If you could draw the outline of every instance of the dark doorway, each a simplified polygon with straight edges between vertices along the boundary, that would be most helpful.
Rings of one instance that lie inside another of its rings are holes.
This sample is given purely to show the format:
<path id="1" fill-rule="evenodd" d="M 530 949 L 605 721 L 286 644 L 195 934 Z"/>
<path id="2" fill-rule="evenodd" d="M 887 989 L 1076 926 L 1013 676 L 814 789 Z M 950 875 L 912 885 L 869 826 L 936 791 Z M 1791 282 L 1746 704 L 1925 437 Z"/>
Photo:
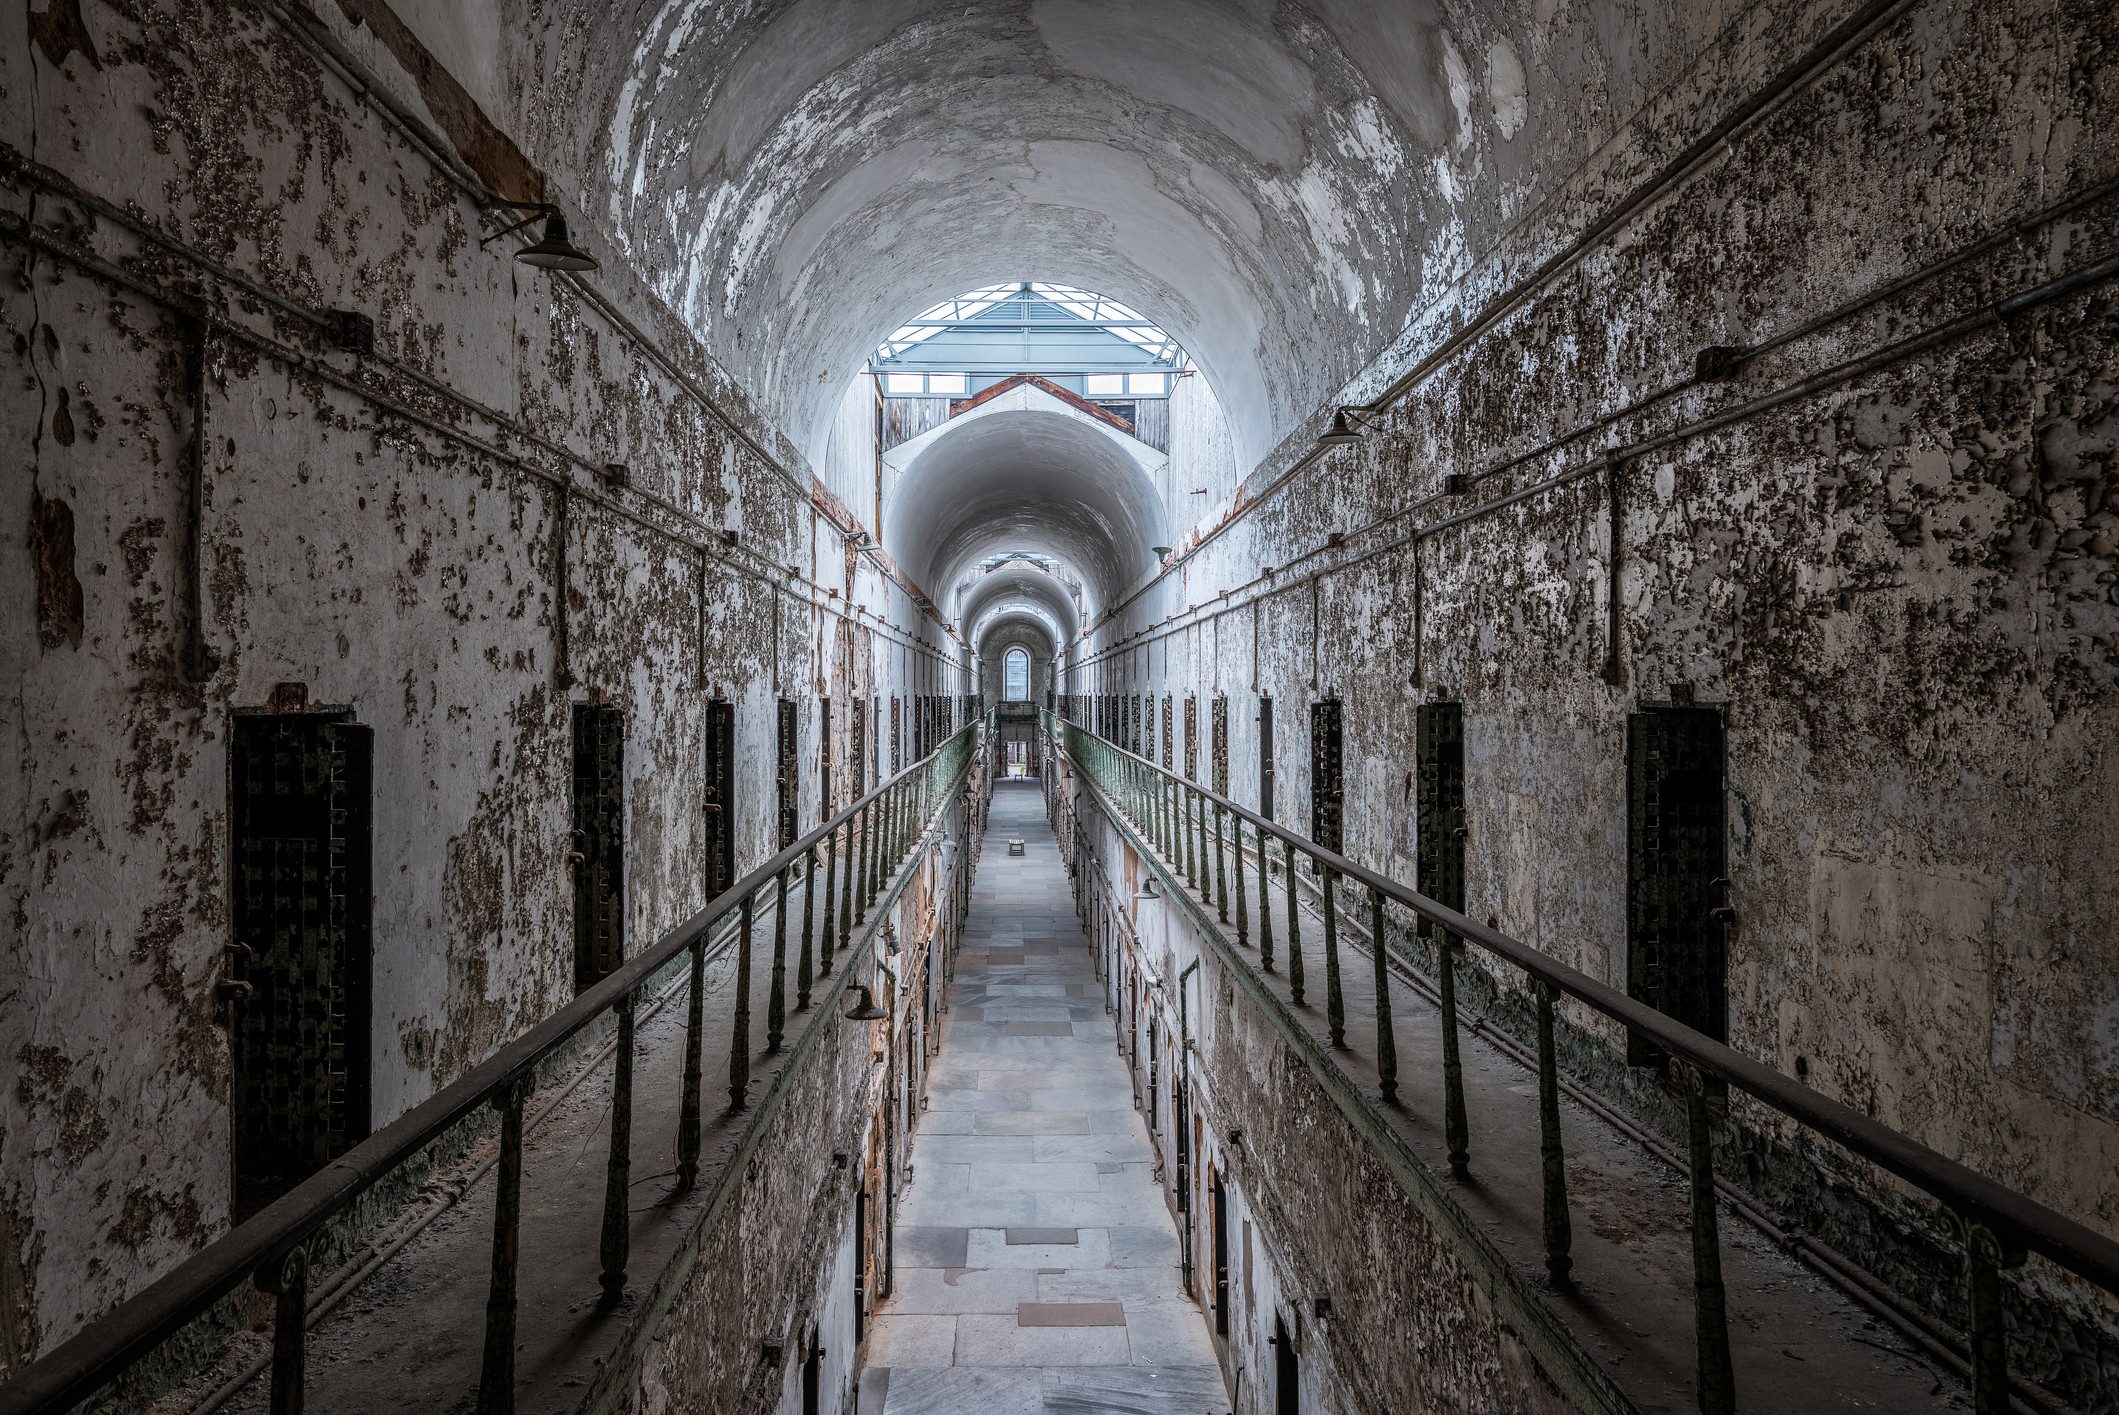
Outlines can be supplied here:
<path id="1" fill-rule="evenodd" d="M 232 977 L 251 989 L 233 1008 L 231 1119 L 235 1219 L 241 1221 L 368 1135 L 372 942 L 372 729 L 355 723 L 347 710 L 240 715 L 232 719 L 230 747 Z"/>
<path id="2" fill-rule="evenodd" d="M 1628 718 L 1628 992 L 1634 998 L 1718 1041 L 1726 1040 L 1726 990 L 1723 927 L 1717 915 L 1725 868 L 1723 725 L 1718 709 L 1672 708 L 1637 712 Z M 1638 1035 L 1629 1034 L 1629 1065 L 1661 1065 L 1662 1053 Z"/>
<path id="3" fill-rule="evenodd" d="M 1432 702 L 1419 705 L 1416 716 L 1417 818 L 1417 889 L 1424 895 L 1460 913 L 1464 907 L 1464 775 L 1462 703 Z M 1422 937 L 1432 935 L 1432 922 L 1422 917 L 1417 930 Z"/>
<path id="4" fill-rule="evenodd" d="M 586 702 L 572 707 L 572 757 L 571 802 L 573 851 L 575 982 L 577 994 L 613 971 L 624 961 L 624 913 L 623 770 L 624 714 L 615 704 Z"/>
<path id="5" fill-rule="evenodd" d="M 808 1352 L 802 1364 L 802 1384 L 801 1407 L 802 1415 L 821 1415 L 821 1367 L 824 1351 L 820 1338 L 821 1332 L 812 1332 Z"/>
<path id="6" fill-rule="evenodd" d="M 1211 1255 L 1214 1289 L 1213 1303 L 1216 1335 L 1226 1336 L 1229 1331 L 1229 1268 L 1227 1209 L 1226 1191 L 1220 1172 L 1216 1170 L 1212 1173 L 1211 1194 Z"/>
<path id="7" fill-rule="evenodd" d="M 1275 1352 L 1275 1415 L 1299 1415 L 1299 1357 L 1285 1323 L 1276 1312 L 1274 1344 Z"/>
<path id="8" fill-rule="evenodd" d="M 1260 786 L 1260 815 L 1269 820 L 1274 819 L 1273 706 L 1270 696 L 1260 698 L 1259 716 Z"/>
<path id="9" fill-rule="evenodd" d="M 736 817 L 734 795 L 735 763 L 735 729 L 734 706 L 728 699 L 711 699 L 705 706 L 704 816 L 705 864 L 705 893 L 710 901 L 734 885 Z"/>

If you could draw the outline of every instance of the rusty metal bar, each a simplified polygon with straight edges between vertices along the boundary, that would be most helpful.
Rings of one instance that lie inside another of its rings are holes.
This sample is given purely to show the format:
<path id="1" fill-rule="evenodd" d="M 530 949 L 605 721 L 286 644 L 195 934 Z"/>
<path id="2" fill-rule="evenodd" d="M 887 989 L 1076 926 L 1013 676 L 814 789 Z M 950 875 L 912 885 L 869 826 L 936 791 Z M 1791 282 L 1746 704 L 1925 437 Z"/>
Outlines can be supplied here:
<path id="1" fill-rule="evenodd" d="M 1543 1233 L 1546 1252 L 1545 1263 L 1551 1279 L 1557 1288 L 1571 1285 L 1571 1222 L 1568 1210 L 1563 1141 L 1560 1127 L 1559 1096 L 1554 1028 L 1554 990 L 1544 980 L 1534 982 L 1537 1017 L 1539 1105 L 1543 1191 Z"/>
<path id="2" fill-rule="evenodd" d="M 696 1185 L 701 1144 L 703 1018 L 705 951 L 706 941 L 703 936 L 693 941 L 690 951 L 687 1024 L 682 1097 L 677 1140 L 677 1165 L 678 1193 L 687 1193 Z"/>
<path id="3" fill-rule="evenodd" d="M 269 1402 L 269 1415 L 302 1415 L 306 1386 L 306 1330 L 308 1282 L 307 1249 L 299 1246 L 275 1261 L 260 1268 L 252 1279 L 259 1290 L 275 1297 L 275 1304 Z"/>
<path id="4" fill-rule="evenodd" d="M 740 905 L 739 945 L 728 1085 L 731 1111 L 740 1111 L 746 1108 L 750 1058 L 749 1051 L 750 998 L 752 971 L 753 904 L 752 896 L 745 896 Z"/>
<path id="5" fill-rule="evenodd" d="M 1219 922 L 1229 923 L 1228 909 L 1229 898 L 1223 834 L 1224 822 L 1222 807 L 1217 803 L 1214 807 L 1214 862 L 1216 899 Z M 1238 890 L 1238 906 L 1241 913 L 1241 882 L 1239 873 Z"/>
<path id="6" fill-rule="evenodd" d="M 836 829 L 825 837 L 825 852 L 823 868 L 823 909 L 822 928 L 819 946 L 820 962 L 820 976 L 828 977 L 831 972 L 836 935 L 835 920 L 835 894 L 834 880 L 837 868 L 837 848 L 838 833 Z"/>
<path id="7" fill-rule="evenodd" d="M 600 1249 L 602 1291 L 598 1306 L 608 1311 L 622 1303 L 629 1259 L 630 1144 L 637 994 L 627 992 L 614 1007 L 618 1028 L 614 1065 L 609 1156 Z"/>
<path id="8" fill-rule="evenodd" d="M 776 885 L 774 940 L 767 1008 L 767 1052 L 776 1055 L 781 1049 L 785 1028 L 786 1006 L 785 987 L 788 910 L 788 872 L 784 867 L 777 876 Z"/>
<path id="9" fill-rule="evenodd" d="M 853 890 L 853 911 L 847 922 L 849 926 L 863 923 L 872 898 L 870 886 L 871 858 L 876 832 L 877 807 L 872 805 L 857 816 L 858 828 L 856 848 L 858 871 L 856 876 L 856 860 L 850 858 L 848 874 Z"/>
<path id="10" fill-rule="evenodd" d="M 1259 938 L 1262 970 L 1268 973 L 1273 971 L 1273 940 L 1270 895 L 1270 865 L 1267 853 L 1267 831 L 1260 826 L 1257 830 L 1258 847 L 1259 911 Z M 1239 836 L 1238 852 L 1241 856 L 1241 841 Z"/>
<path id="11" fill-rule="evenodd" d="M 1327 1014 L 1331 1043 L 1336 1048 L 1344 1048 L 1345 1014 L 1338 945 L 1334 872 L 1325 867 L 1321 872 L 1327 995 Z"/>
<path id="12" fill-rule="evenodd" d="M 1386 916 L 1384 896 L 1372 888 L 1369 892 L 1371 911 L 1371 924 L 1376 1020 L 1376 1063 L 1379 1075 L 1382 1099 L 1387 1105 L 1397 1102 L 1397 1061 L 1385 932 Z"/>
<path id="13" fill-rule="evenodd" d="M 810 1007 L 812 987 L 814 979 L 812 961 L 813 944 L 815 884 L 817 861 L 813 847 L 805 853 L 803 860 L 803 907 L 797 976 L 797 1011 L 805 1011 Z"/>
<path id="14" fill-rule="evenodd" d="M 1283 867 L 1287 905 L 1288 938 L 1287 945 L 1288 976 L 1292 1003 L 1298 1007 L 1304 1006 L 1304 960 L 1301 947 L 1296 857 L 1293 841 L 1283 841 Z M 1264 842 L 1261 838 L 1261 853 L 1263 858 Z"/>
<path id="15" fill-rule="evenodd" d="M 855 922 L 854 897 L 858 828 L 861 812 L 857 810 L 846 820 L 846 848 L 843 873 L 840 884 L 839 944 L 842 949 L 850 947 L 853 926 Z"/>
<path id="16" fill-rule="evenodd" d="M 1697 1358 L 1696 1367 L 1696 1402 L 1701 1415 L 1734 1415 L 1736 1404 L 1719 1240 L 1712 1158 L 1712 1120 L 1708 1077 L 1682 1058 L 1672 1058 L 1670 1071 L 1684 1093 L 1688 1122 L 1690 1216 L 1694 1269 Z"/>
<path id="17" fill-rule="evenodd" d="M 1460 1180 L 1468 1179 L 1468 1126 L 1464 1095 L 1455 982 L 1456 953 L 1459 946 L 1456 936 L 1445 928 L 1437 933 L 1437 967 L 1442 1025 L 1445 1092 L 1445 1136 L 1451 1173 Z"/>
<path id="18" fill-rule="evenodd" d="M 1961 1242 L 1965 1250 L 1968 1313 L 1969 1383 L 1975 1415 L 2009 1415 L 2013 1408 L 2010 1400 L 2002 1270 L 2022 1266 L 2027 1255 L 2023 1249 L 2006 1245 L 1988 1228 L 1945 1209 L 1945 1225 Z"/>
<path id="19" fill-rule="evenodd" d="M 477 1402 L 477 1415 L 513 1415 L 515 1400 L 514 1368 L 521 1203 L 523 1110 L 534 1085 L 534 1076 L 522 1075 L 490 1098 L 502 1118 L 495 1188 L 494 1233 L 482 1365 Z"/>

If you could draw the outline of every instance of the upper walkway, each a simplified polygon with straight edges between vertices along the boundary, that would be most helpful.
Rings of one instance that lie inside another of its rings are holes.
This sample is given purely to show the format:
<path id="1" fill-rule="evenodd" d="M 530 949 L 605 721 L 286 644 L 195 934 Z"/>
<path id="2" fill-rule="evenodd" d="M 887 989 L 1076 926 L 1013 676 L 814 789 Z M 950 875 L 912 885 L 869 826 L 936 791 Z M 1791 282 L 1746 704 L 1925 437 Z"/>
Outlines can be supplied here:
<path id="1" fill-rule="evenodd" d="M 1179 1240 L 1129 1070 L 1115 1048 L 1088 950 L 1035 780 L 998 782 L 925 1112 L 910 1152 L 914 1179 L 895 1217 L 892 1292 L 869 1340 L 861 1403 L 862 1415 L 1081 1415 L 1107 1411 L 1224 1415 L 1230 1404 L 1201 1310 L 1182 1288 Z M 1010 837 L 1027 842 L 1023 857 L 1006 854 Z"/>

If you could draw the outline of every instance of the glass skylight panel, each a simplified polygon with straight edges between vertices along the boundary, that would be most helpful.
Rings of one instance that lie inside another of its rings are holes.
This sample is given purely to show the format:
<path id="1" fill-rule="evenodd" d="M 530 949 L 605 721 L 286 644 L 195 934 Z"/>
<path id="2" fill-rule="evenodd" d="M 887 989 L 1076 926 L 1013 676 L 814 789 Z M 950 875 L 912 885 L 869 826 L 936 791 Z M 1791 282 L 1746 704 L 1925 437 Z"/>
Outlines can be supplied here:
<path id="1" fill-rule="evenodd" d="M 935 395 L 947 394 L 960 396 L 968 392 L 968 376 L 963 373 L 929 373 L 928 378 L 928 393 Z"/>
<path id="2" fill-rule="evenodd" d="M 1125 376 L 1120 374 L 1091 374 L 1084 377 L 1085 389 L 1088 396 L 1118 396 L 1124 393 Z"/>
<path id="3" fill-rule="evenodd" d="M 898 396 L 919 395 L 923 392 L 923 375 L 916 373 L 890 373 L 885 375 L 886 381 L 886 390 L 889 394 Z"/>
<path id="4" fill-rule="evenodd" d="M 986 316 L 1004 325 L 1014 319 L 1033 329 L 1055 329 L 1069 321 L 1053 319 L 1053 311 L 1084 321 L 1130 345 L 1157 363 L 1174 363 L 1182 359 L 1182 349 L 1169 334 L 1126 305 L 1102 295 L 1048 282 L 1032 282 L 1027 292 L 1019 281 L 977 289 L 937 304 L 891 334 L 878 348 L 875 361 L 882 364 L 901 356 L 928 339 Z"/>

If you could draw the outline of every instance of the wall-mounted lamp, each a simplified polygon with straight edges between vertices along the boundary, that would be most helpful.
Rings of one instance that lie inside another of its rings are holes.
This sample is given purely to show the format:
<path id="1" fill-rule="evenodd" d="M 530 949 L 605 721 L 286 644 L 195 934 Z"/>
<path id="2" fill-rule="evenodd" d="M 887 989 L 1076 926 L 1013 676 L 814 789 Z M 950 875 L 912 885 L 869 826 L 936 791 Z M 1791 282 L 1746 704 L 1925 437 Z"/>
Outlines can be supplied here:
<path id="1" fill-rule="evenodd" d="M 1365 410 L 1352 406 L 1342 406 L 1337 409 L 1330 429 L 1317 440 L 1322 444 L 1328 446 L 1348 445 L 1359 441 L 1374 420 Z"/>
<path id="2" fill-rule="evenodd" d="M 521 229 L 542 217 L 546 223 L 543 236 L 538 242 L 515 253 L 517 261 L 539 268 L 562 271 L 587 271 L 600 269 L 597 261 L 571 242 L 565 220 L 555 203 L 500 202 L 497 209 L 526 210 L 531 215 L 480 241 L 481 246 Z"/>
<path id="3" fill-rule="evenodd" d="M 875 1004 L 870 986 L 860 985 L 858 989 L 860 998 L 856 1006 L 845 1015 L 847 1020 L 869 1021 L 884 1020 L 889 1015 Z"/>
<path id="4" fill-rule="evenodd" d="M 883 939 L 887 952 L 892 955 L 899 954 L 900 948 L 894 923 L 886 921 L 883 931 Z"/>
<path id="5" fill-rule="evenodd" d="M 1142 890 L 1133 897 L 1137 899 L 1158 899 L 1162 897 L 1155 890 L 1153 876 L 1149 876 L 1144 882 Z"/>
<path id="6" fill-rule="evenodd" d="M 1150 551 L 1159 559 L 1167 557 L 1171 552 L 1173 548 L 1169 546 L 1153 546 Z"/>

